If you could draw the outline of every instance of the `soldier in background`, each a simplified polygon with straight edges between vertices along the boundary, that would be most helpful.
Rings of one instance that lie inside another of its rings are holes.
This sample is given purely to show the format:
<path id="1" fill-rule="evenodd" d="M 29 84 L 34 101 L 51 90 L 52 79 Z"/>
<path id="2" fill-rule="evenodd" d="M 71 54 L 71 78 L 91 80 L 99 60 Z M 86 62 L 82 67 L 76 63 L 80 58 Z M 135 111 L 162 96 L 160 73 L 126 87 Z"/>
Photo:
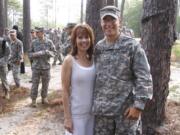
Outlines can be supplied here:
<path id="1" fill-rule="evenodd" d="M 122 32 L 121 30 L 122 34 L 125 34 L 123 35 L 128 36 L 134 38 L 134 34 L 133 30 L 128 28 L 125 26 L 122 27 Z"/>
<path id="2" fill-rule="evenodd" d="M 5 28 L 3 36 L 4 40 L 5 39 L 10 46 L 10 42 L 9 29 L 8 28 Z"/>
<path id="3" fill-rule="evenodd" d="M 64 44 L 68 36 L 66 27 L 62 30 L 61 37 L 61 44 Z"/>
<path id="4" fill-rule="evenodd" d="M 14 82 L 15 80 L 16 87 L 20 87 L 20 78 L 19 76 L 20 72 L 19 68 L 20 70 L 20 64 L 23 60 L 23 44 L 18 38 L 17 40 L 16 30 L 10 30 L 10 35 L 11 41 L 10 45 L 11 51 L 10 60 L 9 58 L 9 63 L 11 67 L 13 74 Z"/>
<path id="5" fill-rule="evenodd" d="M 55 47 L 52 41 L 46 38 L 44 34 L 44 28 L 36 28 L 37 34 L 37 39 L 33 41 L 29 51 L 29 58 L 33 60 L 32 67 L 32 78 L 31 97 L 32 101 L 31 105 L 32 107 L 36 107 L 37 105 L 36 101 L 38 94 L 38 88 L 40 81 L 41 78 L 42 86 L 41 92 L 42 104 L 48 104 L 47 96 L 48 92 L 49 83 L 50 79 L 50 58 L 54 56 L 55 51 Z"/>
<path id="6" fill-rule="evenodd" d="M 6 40 L 1 37 L 0 38 L 0 78 L 1 80 L 4 93 L 4 95 L 5 99 L 9 99 L 10 97 L 9 92 L 10 90 L 9 85 L 7 79 L 7 65 L 10 54 L 10 48 L 6 41 Z"/>
<path id="7" fill-rule="evenodd" d="M 68 53 L 70 53 L 72 47 L 71 42 L 71 33 L 76 24 L 77 23 L 68 23 L 66 27 L 64 32 L 63 33 L 64 38 L 63 36 L 62 39 L 62 53 L 64 57 L 67 56 Z"/>
<path id="8" fill-rule="evenodd" d="M 23 42 L 23 36 L 22 32 L 20 32 L 18 27 L 19 26 L 15 25 L 14 24 L 13 29 L 16 30 L 17 39 L 18 39 Z"/>
<path id="9" fill-rule="evenodd" d="M 53 65 L 56 65 L 56 61 L 59 60 L 59 64 L 62 64 L 61 50 L 61 46 L 60 48 L 61 42 L 60 35 L 57 30 L 54 30 L 53 41 L 54 44 L 56 49 L 56 53 L 54 59 Z"/>
<path id="10" fill-rule="evenodd" d="M 130 37 L 121 35 L 119 28 L 121 26 L 120 13 L 119 9 L 114 6 L 107 6 L 100 10 L 101 25 L 105 38 L 99 41 L 95 47 L 94 59 L 96 70 L 96 78 L 94 90 L 93 105 L 92 110 L 95 116 L 95 135 L 137 135 L 141 134 L 141 114 L 144 109 L 145 105 L 148 100 L 152 98 L 152 78 L 150 72 L 150 68 L 144 51 L 139 43 L 134 39 Z"/>
<path id="11" fill-rule="evenodd" d="M 32 41 L 37 39 L 36 30 L 35 29 L 31 29 L 31 38 L 30 42 L 32 45 Z M 31 66 L 31 70 L 32 68 L 32 64 L 33 60 L 29 58 Z M 29 81 L 31 84 L 32 80 L 32 77 L 31 80 Z"/>
<path id="12" fill-rule="evenodd" d="M 36 30 L 35 29 L 31 29 L 31 44 L 33 40 L 37 39 Z"/>

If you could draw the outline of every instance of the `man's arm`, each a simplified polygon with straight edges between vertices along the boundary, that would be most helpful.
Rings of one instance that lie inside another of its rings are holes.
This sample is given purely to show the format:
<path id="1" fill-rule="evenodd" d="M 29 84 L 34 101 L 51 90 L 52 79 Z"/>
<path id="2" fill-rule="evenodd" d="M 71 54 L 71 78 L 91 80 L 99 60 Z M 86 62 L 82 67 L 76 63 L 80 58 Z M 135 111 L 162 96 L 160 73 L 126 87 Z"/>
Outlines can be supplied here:
<path id="1" fill-rule="evenodd" d="M 135 90 L 133 91 L 134 101 L 133 107 L 128 108 L 125 112 L 124 114 L 126 118 L 131 119 L 138 119 L 144 109 L 145 105 L 148 100 L 152 98 L 153 88 L 152 82 L 152 78 L 150 73 L 150 69 L 147 58 L 144 51 L 141 47 L 142 46 L 138 45 L 134 47 L 136 48 L 135 49 L 133 57 L 132 68 L 133 73 L 135 77 L 134 78 Z"/>
<path id="2" fill-rule="evenodd" d="M 141 47 L 140 45 L 137 45 L 135 51 L 133 59 L 133 65 L 132 69 L 135 76 L 135 82 L 134 80 L 135 85 L 135 89 L 133 95 L 134 93 L 134 107 L 139 109 L 142 110 L 143 110 L 147 101 L 152 98 L 153 90 L 152 77 L 150 72 L 150 68 L 145 52 Z"/>
<path id="3" fill-rule="evenodd" d="M 9 62 L 8 61 L 10 54 L 10 48 L 8 44 L 6 43 L 8 42 L 4 42 L 5 48 L 5 52 L 4 57 L 0 58 L 0 65 L 5 65 Z"/>
<path id="4" fill-rule="evenodd" d="M 45 50 L 40 51 L 36 52 L 34 52 L 34 46 L 36 46 L 36 42 L 35 39 L 32 43 L 32 45 L 31 45 L 29 50 L 28 53 L 29 59 L 30 59 L 34 60 L 32 59 L 37 58 L 45 55 L 46 54 Z"/>

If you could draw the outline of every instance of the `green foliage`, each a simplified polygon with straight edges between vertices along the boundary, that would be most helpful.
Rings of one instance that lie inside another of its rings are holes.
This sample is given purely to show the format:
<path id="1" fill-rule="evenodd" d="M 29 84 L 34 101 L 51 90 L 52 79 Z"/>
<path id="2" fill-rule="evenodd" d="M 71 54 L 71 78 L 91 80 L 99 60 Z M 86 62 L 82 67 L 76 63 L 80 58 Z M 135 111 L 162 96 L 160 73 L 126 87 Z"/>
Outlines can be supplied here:
<path id="1" fill-rule="evenodd" d="M 18 25 L 22 28 L 22 20 L 23 16 L 22 11 L 22 5 L 19 0 L 8 0 L 8 26 L 11 27 L 12 27 L 13 24 L 17 24 Z"/>
<path id="2" fill-rule="evenodd" d="M 177 32 L 179 32 L 180 34 L 180 16 L 178 14 L 176 21 L 176 28 Z"/>
<path id="3" fill-rule="evenodd" d="M 31 26 L 32 24 L 32 28 L 37 27 L 42 27 L 51 28 L 55 28 L 55 24 L 52 22 L 48 22 L 48 26 L 47 27 L 47 22 L 45 19 L 44 21 L 42 20 L 40 21 L 32 21 L 31 24 L 32 22 Z M 63 27 L 58 25 L 57 25 L 56 27 Z"/>
<path id="4" fill-rule="evenodd" d="M 125 3 L 124 19 L 124 24 L 122 25 L 126 25 L 129 28 L 133 29 L 136 37 L 139 37 L 140 35 L 140 27 L 141 23 L 142 9 L 142 0 L 129 0 L 129 1 Z"/>
<path id="5" fill-rule="evenodd" d="M 180 40 L 177 40 L 174 45 L 172 49 L 172 54 L 174 54 L 177 61 L 179 61 L 180 59 Z"/>
<path id="6" fill-rule="evenodd" d="M 11 10 L 16 10 L 18 12 L 22 11 L 22 6 L 20 2 L 21 1 L 15 0 L 8 0 L 8 9 Z"/>
<path id="7" fill-rule="evenodd" d="M 172 88 L 171 86 L 169 90 L 172 92 L 175 92 L 178 88 L 179 90 L 179 86 L 177 85 L 173 85 Z"/>

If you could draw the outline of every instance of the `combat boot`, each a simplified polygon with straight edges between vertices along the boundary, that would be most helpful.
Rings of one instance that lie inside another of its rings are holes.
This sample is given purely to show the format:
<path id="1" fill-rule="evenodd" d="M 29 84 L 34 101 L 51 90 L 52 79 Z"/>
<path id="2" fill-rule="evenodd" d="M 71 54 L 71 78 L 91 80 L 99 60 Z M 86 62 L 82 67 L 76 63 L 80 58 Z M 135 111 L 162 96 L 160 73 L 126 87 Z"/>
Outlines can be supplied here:
<path id="1" fill-rule="evenodd" d="M 33 107 L 37 107 L 37 105 L 36 100 L 32 100 L 31 106 Z"/>
<path id="2" fill-rule="evenodd" d="M 42 104 L 48 105 L 49 103 L 49 102 L 47 98 L 42 98 Z"/>
<path id="3" fill-rule="evenodd" d="M 53 62 L 52 66 L 55 66 L 56 64 L 57 63 Z"/>
<path id="4" fill-rule="evenodd" d="M 10 95 L 9 92 L 6 92 L 4 98 L 5 96 L 5 99 L 9 100 L 10 99 Z"/>

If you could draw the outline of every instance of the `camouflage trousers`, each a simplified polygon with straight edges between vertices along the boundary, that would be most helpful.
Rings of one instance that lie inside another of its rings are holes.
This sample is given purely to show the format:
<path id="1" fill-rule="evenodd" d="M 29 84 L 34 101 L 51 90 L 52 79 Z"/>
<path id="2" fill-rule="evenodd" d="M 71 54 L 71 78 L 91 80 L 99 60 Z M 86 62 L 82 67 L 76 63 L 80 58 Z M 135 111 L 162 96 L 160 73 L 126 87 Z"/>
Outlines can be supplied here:
<path id="1" fill-rule="evenodd" d="M 32 100 L 36 100 L 36 99 L 38 95 L 38 89 L 40 80 L 40 78 L 42 83 L 41 96 L 42 98 L 46 98 L 47 96 L 49 84 L 50 78 L 50 69 L 42 70 L 44 69 L 32 69 L 32 83 L 31 94 L 31 98 Z"/>
<path id="2" fill-rule="evenodd" d="M 124 118 L 123 119 L 123 115 L 117 116 L 102 116 L 96 115 L 95 118 L 95 122 L 94 135 L 141 135 L 141 121 L 140 119 L 136 120 L 131 120 Z"/>
<path id="3" fill-rule="evenodd" d="M 10 90 L 9 85 L 7 79 L 7 69 L 6 65 L 4 66 L 0 66 L 0 77 L 2 84 L 2 85 L 4 92 L 8 92 Z"/>
<path id="4" fill-rule="evenodd" d="M 20 85 L 20 65 L 15 64 L 11 64 L 12 72 L 15 83 L 18 88 Z"/>
<path id="5" fill-rule="evenodd" d="M 56 64 L 56 62 L 58 59 L 61 64 L 63 62 L 62 57 L 60 52 L 57 52 L 55 55 L 53 64 Z"/>

